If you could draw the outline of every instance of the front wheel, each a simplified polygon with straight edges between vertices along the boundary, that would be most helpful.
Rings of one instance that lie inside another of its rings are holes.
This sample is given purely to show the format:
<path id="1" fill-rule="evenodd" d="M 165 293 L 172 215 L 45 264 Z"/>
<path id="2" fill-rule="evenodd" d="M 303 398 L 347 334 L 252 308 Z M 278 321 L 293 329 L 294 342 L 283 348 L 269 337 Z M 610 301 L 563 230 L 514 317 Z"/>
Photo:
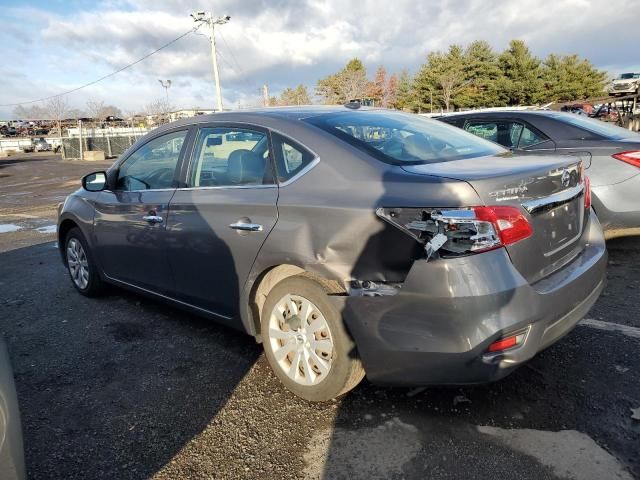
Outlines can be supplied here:
<path id="1" fill-rule="evenodd" d="M 261 329 L 266 357 L 275 374 L 287 388 L 297 395 L 309 401 L 325 401 L 335 398 L 357 386 L 365 374 L 354 343 L 343 324 L 341 313 L 330 300 L 324 286 L 305 275 L 297 275 L 285 279 L 276 285 L 268 295 L 262 310 Z"/>
<path id="2" fill-rule="evenodd" d="M 103 288 L 103 284 L 85 238 L 79 228 L 75 227 L 68 232 L 65 241 L 65 257 L 67 268 L 73 284 L 77 291 L 83 295 L 91 297 L 95 296 L 101 292 Z"/>

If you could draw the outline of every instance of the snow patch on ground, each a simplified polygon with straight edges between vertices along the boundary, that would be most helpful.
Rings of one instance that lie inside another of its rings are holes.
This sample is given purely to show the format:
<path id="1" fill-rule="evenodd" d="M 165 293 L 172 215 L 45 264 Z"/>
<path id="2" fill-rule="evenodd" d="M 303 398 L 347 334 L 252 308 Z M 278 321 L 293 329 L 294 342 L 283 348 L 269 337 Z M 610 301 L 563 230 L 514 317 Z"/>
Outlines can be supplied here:
<path id="1" fill-rule="evenodd" d="M 22 229 L 22 227 L 18 225 L 12 224 L 0 224 L 0 234 L 3 233 L 9 233 L 17 231 Z"/>
<path id="2" fill-rule="evenodd" d="M 35 229 L 40 233 L 46 234 L 55 233 L 57 232 L 57 226 L 55 225 L 49 225 L 41 227 Z"/>

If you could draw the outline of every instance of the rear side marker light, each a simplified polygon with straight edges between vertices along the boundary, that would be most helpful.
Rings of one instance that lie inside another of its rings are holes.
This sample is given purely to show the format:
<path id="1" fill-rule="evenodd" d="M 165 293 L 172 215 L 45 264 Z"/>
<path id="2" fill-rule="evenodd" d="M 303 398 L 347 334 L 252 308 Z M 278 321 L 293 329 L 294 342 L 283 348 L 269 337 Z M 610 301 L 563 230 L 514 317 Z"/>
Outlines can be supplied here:
<path id="1" fill-rule="evenodd" d="M 640 168 L 640 150 L 633 151 L 629 151 L 621 152 L 611 156 L 616 159 L 627 163 L 636 167 Z"/>
<path id="2" fill-rule="evenodd" d="M 590 180 L 588 176 L 584 176 L 584 205 L 585 209 L 589 209 L 591 206 L 591 189 Z"/>
<path id="3" fill-rule="evenodd" d="M 507 337 L 504 337 L 497 341 L 490 344 L 487 350 L 490 353 L 494 353 L 510 349 L 519 346 L 523 344 L 526 336 L 527 331 L 523 331 L 514 334 Z"/>

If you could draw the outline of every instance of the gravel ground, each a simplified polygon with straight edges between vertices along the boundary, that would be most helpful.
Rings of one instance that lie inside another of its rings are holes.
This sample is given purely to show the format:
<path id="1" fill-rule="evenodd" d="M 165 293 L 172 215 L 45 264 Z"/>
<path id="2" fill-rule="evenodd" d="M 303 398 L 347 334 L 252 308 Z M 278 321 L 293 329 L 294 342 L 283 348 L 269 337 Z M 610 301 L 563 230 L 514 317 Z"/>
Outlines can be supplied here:
<path id="1" fill-rule="evenodd" d="M 27 467 L 30 479 L 112 479 L 290 478 L 414 478 L 631 479 L 640 476 L 640 421 L 632 420 L 632 409 L 640 407 L 640 315 L 634 302 L 640 281 L 640 240 L 633 238 L 610 241 L 610 260 L 607 289 L 587 318 L 633 327 L 624 332 L 581 326 L 506 379 L 487 386 L 466 388 L 390 389 L 363 383 L 340 401 L 312 405 L 286 392 L 269 369 L 260 348 L 250 337 L 175 309 L 114 288 L 100 299 L 87 299 L 74 292 L 53 242 L 31 232 L 32 237 L 0 233 L 0 332 L 8 340 L 22 412 Z M 0 178 L 0 214 L 32 212 L 58 201 L 44 192 L 50 188 L 65 192 L 64 181 L 54 181 L 41 192 L 23 196 L 25 205 L 8 205 L 5 194 L 21 187 L 6 187 L 6 178 Z M 65 178 L 102 168 L 93 164 L 69 164 L 54 158 L 45 163 Z M 15 165 L 1 170 L 16 177 Z"/>

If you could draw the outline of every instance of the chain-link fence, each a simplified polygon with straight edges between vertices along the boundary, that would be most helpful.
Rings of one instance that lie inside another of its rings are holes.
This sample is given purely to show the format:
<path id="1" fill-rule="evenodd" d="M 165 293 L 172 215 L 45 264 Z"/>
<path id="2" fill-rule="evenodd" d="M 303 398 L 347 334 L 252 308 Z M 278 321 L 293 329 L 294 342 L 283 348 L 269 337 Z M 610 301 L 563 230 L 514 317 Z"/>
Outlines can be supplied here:
<path id="1" fill-rule="evenodd" d="M 81 155 L 80 142 L 82 141 L 82 152 L 95 151 L 102 151 L 107 158 L 119 156 L 131 146 L 142 134 L 132 133 L 134 134 L 122 136 L 109 136 L 83 137 L 81 140 L 80 137 L 68 137 L 62 139 L 62 154 L 64 159 L 80 159 Z"/>

